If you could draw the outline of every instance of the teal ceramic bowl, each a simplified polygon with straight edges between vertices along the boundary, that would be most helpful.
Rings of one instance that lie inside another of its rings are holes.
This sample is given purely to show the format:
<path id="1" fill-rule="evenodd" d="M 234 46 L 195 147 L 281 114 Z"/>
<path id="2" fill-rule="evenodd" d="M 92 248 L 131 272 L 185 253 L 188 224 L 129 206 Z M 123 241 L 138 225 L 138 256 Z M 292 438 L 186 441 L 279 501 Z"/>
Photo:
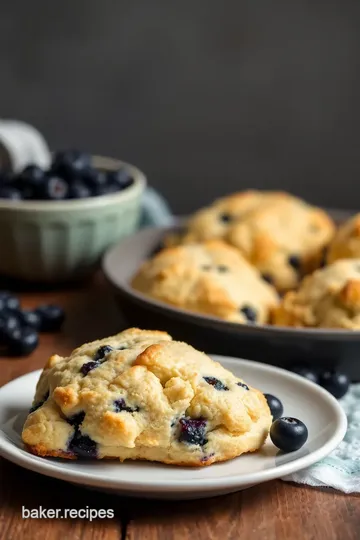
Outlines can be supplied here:
<path id="1" fill-rule="evenodd" d="M 93 166 L 103 170 L 117 169 L 121 166 L 127 167 L 134 180 L 133 184 L 123 191 L 113 194 L 77 200 L 53 201 L 20 201 L 0 200 L 0 274 L 13 278 L 35 282 L 62 282 L 80 278 L 91 271 L 96 265 L 107 248 L 136 230 L 140 215 L 142 195 L 146 184 L 146 178 L 140 170 L 133 166 L 114 159 L 93 156 Z"/>

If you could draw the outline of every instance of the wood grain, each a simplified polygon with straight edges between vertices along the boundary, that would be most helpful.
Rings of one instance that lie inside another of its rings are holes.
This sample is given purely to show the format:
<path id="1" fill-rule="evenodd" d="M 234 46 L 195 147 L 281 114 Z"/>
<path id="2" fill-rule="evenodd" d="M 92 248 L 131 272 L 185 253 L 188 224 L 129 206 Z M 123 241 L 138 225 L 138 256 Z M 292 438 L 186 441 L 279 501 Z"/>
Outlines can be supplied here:
<path id="1" fill-rule="evenodd" d="M 323 491 L 287 484 L 280 481 L 264 484 L 236 494 L 206 500 L 185 502 L 167 501 L 150 501 L 117 497 L 78 487 L 22 469 L 0 458 L 0 539 L 9 540 L 27 539 L 58 540 L 64 539 L 81 540 L 140 540 L 212 540 L 243 539 L 258 540 L 360 540 L 360 496 L 347 496 L 330 491 Z M 115 304 L 100 274 L 81 287 L 48 292 L 34 290 L 21 292 L 20 296 L 24 306 L 31 307 L 40 303 L 55 302 L 63 306 L 67 314 L 67 320 L 61 333 L 41 335 L 39 348 L 28 358 L 0 358 L 0 385 L 27 372 L 42 367 L 47 357 L 53 353 L 66 354 L 79 344 L 119 331 L 123 325 Z M 115 519 L 98 519 L 90 522 L 84 519 L 22 519 L 21 506 L 28 508 L 92 508 L 115 509 Z"/>

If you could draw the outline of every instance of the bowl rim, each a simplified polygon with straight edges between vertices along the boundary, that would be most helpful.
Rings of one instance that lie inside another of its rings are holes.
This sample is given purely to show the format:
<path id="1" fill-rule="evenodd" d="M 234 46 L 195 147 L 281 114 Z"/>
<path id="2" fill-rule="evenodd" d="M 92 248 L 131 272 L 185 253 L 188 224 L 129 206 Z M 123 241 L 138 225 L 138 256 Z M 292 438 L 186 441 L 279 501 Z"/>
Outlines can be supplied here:
<path id="1" fill-rule="evenodd" d="M 134 181 L 130 186 L 119 192 L 80 199 L 68 199 L 56 201 L 16 200 L 0 199 L 0 211 L 32 212 L 51 213 L 55 211 L 66 211 L 78 209 L 88 209 L 97 208 L 130 200 L 145 188 L 147 181 L 145 174 L 135 166 L 127 162 L 113 158 L 103 156 L 93 155 L 92 158 L 95 166 L 100 168 L 109 169 L 109 170 L 124 167 L 128 169 L 132 176 Z"/>
<path id="2" fill-rule="evenodd" d="M 255 337 L 260 334 L 275 338 L 297 336 L 307 338 L 332 340 L 345 339 L 350 341 L 354 340 L 358 341 L 360 336 L 360 330 L 351 330 L 339 328 L 321 328 L 277 326 L 268 324 L 251 324 L 232 322 L 223 320 L 212 315 L 194 312 L 175 306 L 166 303 L 148 296 L 132 288 L 130 282 L 122 278 L 118 278 L 114 276 L 112 259 L 117 252 L 123 248 L 123 246 L 130 238 L 125 238 L 108 249 L 103 256 L 101 265 L 104 274 L 109 284 L 116 289 L 117 292 L 140 305 L 148 309 L 159 312 L 180 320 L 185 318 L 188 322 L 192 322 L 200 326 L 211 326 L 216 329 L 233 333 L 240 332 L 252 333 Z M 163 233 L 177 230 L 183 221 L 183 218 L 175 220 L 175 224 L 171 226 L 153 227 L 139 230 L 131 236 L 131 241 L 136 242 L 138 237 L 146 232 L 155 231 Z"/>

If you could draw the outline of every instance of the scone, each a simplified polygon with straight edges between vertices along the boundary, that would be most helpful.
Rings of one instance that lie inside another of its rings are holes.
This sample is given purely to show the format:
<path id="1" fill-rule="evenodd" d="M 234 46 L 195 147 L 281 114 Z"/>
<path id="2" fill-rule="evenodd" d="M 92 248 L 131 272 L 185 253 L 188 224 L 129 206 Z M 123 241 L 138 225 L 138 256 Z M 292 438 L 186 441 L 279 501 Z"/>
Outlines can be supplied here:
<path id="1" fill-rule="evenodd" d="M 251 211 L 238 223 L 230 228 L 225 238 L 230 244 L 239 249 L 243 256 L 256 267 L 269 282 L 273 283 L 278 290 L 282 292 L 297 287 L 303 276 L 317 268 L 323 258 L 324 249 L 333 237 L 335 227 L 330 217 L 320 208 L 314 207 L 295 197 L 288 195 L 281 198 L 279 197 L 269 203 Z"/>
<path id="2" fill-rule="evenodd" d="M 337 261 L 307 277 L 303 281 L 298 291 L 291 291 L 287 293 L 279 307 L 274 311 L 273 318 L 274 324 L 282 326 L 330 328 L 340 328 L 354 330 L 360 329 L 360 258 L 358 259 L 345 259 Z"/>
<path id="3" fill-rule="evenodd" d="M 270 202 L 287 196 L 287 194 L 282 192 L 270 192 L 254 190 L 249 190 L 229 195 L 215 201 L 208 207 L 203 208 L 198 211 L 188 220 L 183 233 L 170 235 L 165 240 L 165 246 L 169 247 L 174 245 L 190 243 L 196 243 L 208 240 L 225 238 L 232 226 L 242 220 L 251 211 Z"/>
<path id="4" fill-rule="evenodd" d="M 184 343 L 173 341 L 165 332 L 130 329 L 115 336 L 83 345 L 66 358 L 55 355 L 48 360 L 38 383 L 33 406 L 23 428 L 22 438 L 28 450 L 37 455 L 72 459 L 83 458 L 110 458 L 158 461 L 177 465 L 202 466 L 229 459 L 259 449 L 266 439 L 272 420 L 267 403 L 262 393 L 250 386 L 204 354 Z"/>
<path id="5" fill-rule="evenodd" d="M 338 229 L 332 241 L 329 246 L 326 259 L 328 264 L 340 259 L 360 258 L 360 212 L 348 220 Z"/>
<path id="6" fill-rule="evenodd" d="M 219 240 L 214 240 L 199 244 L 188 244 L 165 249 L 143 264 L 132 281 L 132 287 L 151 297 L 184 309 L 215 316 L 228 321 L 243 323 L 264 323 L 268 321 L 270 309 L 278 304 L 278 296 L 276 290 L 260 277 L 259 273 L 243 258 L 237 250 Z"/>

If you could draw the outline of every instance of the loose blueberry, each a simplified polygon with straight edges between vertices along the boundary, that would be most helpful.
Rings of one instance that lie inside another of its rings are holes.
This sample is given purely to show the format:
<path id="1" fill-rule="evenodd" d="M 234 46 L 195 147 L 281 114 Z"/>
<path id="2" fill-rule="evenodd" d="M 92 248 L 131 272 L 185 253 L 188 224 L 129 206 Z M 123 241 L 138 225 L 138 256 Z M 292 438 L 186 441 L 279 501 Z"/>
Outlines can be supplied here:
<path id="1" fill-rule="evenodd" d="M 91 361 L 82 365 L 80 372 L 85 376 L 91 371 L 100 365 L 100 362 L 96 361 Z"/>
<path id="2" fill-rule="evenodd" d="M 267 273 L 263 273 L 261 276 L 263 280 L 270 284 L 273 284 L 274 282 L 273 278 L 272 278 L 271 274 Z"/>
<path id="3" fill-rule="evenodd" d="M 114 406 L 115 412 L 120 412 L 124 411 L 132 413 L 133 412 L 137 412 L 139 411 L 139 407 L 132 408 L 132 407 L 127 406 L 125 400 L 122 398 L 119 399 L 114 401 Z"/>
<path id="4" fill-rule="evenodd" d="M 26 310 L 22 309 L 24 310 L 19 310 L 17 313 L 18 320 L 19 320 L 21 325 L 30 327 L 36 329 L 34 330 L 39 330 L 41 325 L 41 318 L 38 312 L 30 310 Z"/>
<path id="5" fill-rule="evenodd" d="M 53 172 L 66 180 L 71 181 L 78 177 L 80 173 L 87 169 L 91 167 L 91 156 L 87 153 L 82 152 L 77 150 L 67 150 L 65 151 L 57 152 L 54 158 L 53 163 L 51 168 Z"/>
<path id="6" fill-rule="evenodd" d="M 207 377 L 203 377 L 206 382 L 217 390 L 221 390 L 228 391 L 229 389 L 227 386 L 218 379 L 214 377 L 206 376 Z"/>
<path id="7" fill-rule="evenodd" d="M 270 429 L 270 437 L 274 445 L 284 452 L 291 452 L 300 449 L 305 443 L 308 437 L 308 430 L 304 423 L 295 418 L 283 417 L 274 421 Z"/>
<path id="8" fill-rule="evenodd" d="M 202 418 L 195 419 L 186 417 L 180 419 L 179 423 L 180 425 L 180 430 L 179 441 L 184 442 L 190 444 L 204 446 L 207 442 L 205 437 L 206 429 L 206 419 Z"/>
<path id="9" fill-rule="evenodd" d="M 49 176 L 45 178 L 42 188 L 39 192 L 39 198 L 47 200 L 63 200 L 67 198 L 69 191 L 69 186 L 67 182 L 63 179 L 57 176 Z"/>
<path id="10" fill-rule="evenodd" d="M 243 313 L 246 318 L 248 322 L 256 322 L 257 318 L 257 313 L 255 309 L 252 307 L 247 305 L 240 308 L 240 312 Z"/>
<path id="11" fill-rule="evenodd" d="M 0 342 L 5 345 L 7 341 L 7 336 L 13 331 L 19 328 L 21 324 L 19 316 L 19 312 L 16 310 L 4 310 L 0 312 Z"/>
<path id="12" fill-rule="evenodd" d="M 301 264 L 300 257 L 296 255 L 290 255 L 288 258 L 288 264 L 294 268 L 294 270 L 299 271 L 301 267 Z"/>
<path id="13" fill-rule="evenodd" d="M 104 346 L 99 347 L 94 356 L 94 361 L 98 361 L 101 360 L 107 355 L 113 351 L 114 351 L 114 348 L 112 346 L 108 345 L 104 345 Z"/>
<path id="14" fill-rule="evenodd" d="M 121 190 L 125 189 L 131 185 L 132 185 L 134 181 L 132 177 L 126 168 L 122 168 L 116 171 L 109 171 L 107 174 L 108 183 L 111 184 L 116 184 L 117 188 Z"/>
<path id="15" fill-rule="evenodd" d="M 296 365 L 291 368 L 291 371 L 311 381 L 311 382 L 318 383 L 318 375 L 315 371 L 308 367 L 304 365 Z"/>
<path id="16" fill-rule="evenodd" d="M 78 413 L 66 418 L 66 421 L 71 425 L 76 427 L 77 428 L 81 425 L 85 417 L 85 413 L 86 412 L 82 411 Z"/>
<path id="17" fill-rule="evenodd" d="M 9 348 L 10 353 L 15 356 L 21 356 L 30 354 L 37 347 L 38 343 L 38 335 L 36 331 L 32 328 L 28 327 L 21 327 L 7 332 L 5 337 L 6 343 Z"/>
<path id="18" fill-rule="evenodd" d="M 31 413 L 35 411 L 43 405 L 47 400 L 49 396 L 49 392 L 47 392 L 44 397 L 41 401 L 35 404 L 30 408 L 29 413 Z"/>
<path id="19" fill-rule="evenodd" d="M 74 199 L 81 199 L 91 197 L 92 193 L 88 186 L 83 182 L 81 180 L 77 180 L 69 185 L 69 192 L 68 194 L 69 198 Z"/>
<path id="20" fill-rule="evenodd" d="M 10 186 L 1 186 L 0 189 L 0 199 L 20 200 L 23 198 L 22 194 L 20 190 L 14 187 Z"/>
<path id="21" fill-rule="evenodd" d="M 231 215 L 226 213 L 221 213 L 219 217 L 222 222 L 225 223 L 230 223 L 232 221 L 232 217 Z"/>
<path id="22" fill-rule="evenodd" d="M 69 450 L 79 457 L 86 458 L 96 458 L 97 454 L 97 446 L 96 442 L 92 440 L 89 436 L 80 434 L 80 431 L 76 430 L 72 439 L 69 444 Z"/>
<path id="23" fill-rule="evenodd" d="M 19 309 L 20 305 L 20 302 L 18 298 L 9 292 L 7 291 L 0 291 L 0 312 L 5 309 L 6 310 L 14 310 Z"/>
<path id="24" fill-rule="evenodd" d="M 282 416 L 283 412 L 283 406 L 281 401 L 276 397 L 270 394 L 264 394 L 264 398 L 265 397 L 269 407 L 273 420 L 276 420 Z"/>
<path id="25" fill-rule="evenodd" d="M 249 389 L 248 385 L 245 385 L 247 384 L 241 382 L 237 382 L 236 384 L 241 387 L 248 391 L 249 391 Z"/>
<path id="26" fill-rule="evenodd" d="M 227 266 L 223 265 L 219 265 L 217 268 L 220 273 L 224 273 L 228 271 L 230 269 Z"/>
<path id="27" fill-rule="evenodd" d="M 64 311 L 61 307 L 56 305 L 49 304 L 47 305 L 41 305 L 37 307 L 36 312 L 40 319 L 40 332 L 51 332 L 56 331 L 60 329 L 65 319 L 65 315 Z"/>
<path id="28" fill-rule="evenodd" d="M 319 384 L 329 392 L 336 398 L 339 399 L 343 397 L 347 392 L 349 388 L 350 382 L 348 377 L 346 374 L 333 371 L 326 371 L 321 373 L 319 379 Z"/>

